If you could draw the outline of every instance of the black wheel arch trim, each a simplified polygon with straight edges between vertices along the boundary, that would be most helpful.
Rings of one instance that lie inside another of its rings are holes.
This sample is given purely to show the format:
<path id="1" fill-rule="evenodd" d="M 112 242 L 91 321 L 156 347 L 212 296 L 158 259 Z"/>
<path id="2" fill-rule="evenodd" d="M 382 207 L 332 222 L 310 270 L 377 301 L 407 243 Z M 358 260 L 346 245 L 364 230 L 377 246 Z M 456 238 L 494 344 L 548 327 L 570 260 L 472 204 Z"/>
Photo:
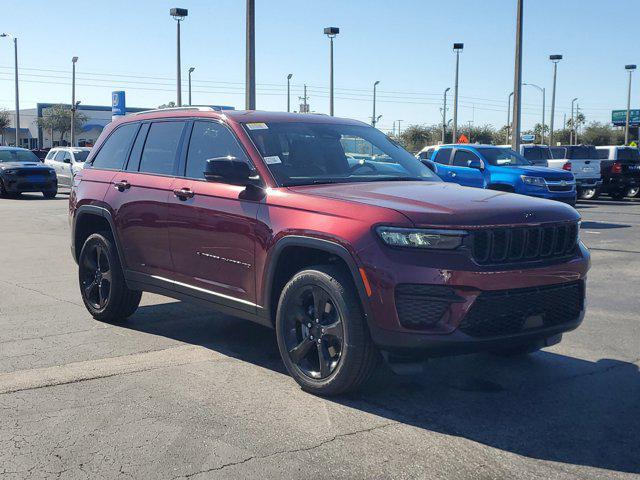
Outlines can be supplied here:
<path id="1" fill-rule="evenodd" d="M 86 216 L 96 216 L 106 219 L 110 226 L 111 232 L 115 243 L 118 256 L 122 268 L 125 269 L 126 265 L 122 254 L 122 250 L 113 218 L 111 213 L 107 208 L 95 205 L 82 205 L 76 209 L 73 218 L 71 233 L 71 246 L 72 254 L 77 264 L 78 262 L 79 251 L 77 255 L 77 249 L 75 243 L 77 226 L 82 218 Z"/>
<path id="2" fill-rule="evenodd" d="M 280 239 L 270 248 L 266 267 L 263 274 L 263 279 L 262 304 L 264 307 L 263 312 L 269 316 L 273 306 L 271 303 L 273 284 L 276 274 L 276 266 L 284 249 L 292 246 L 312 248 L 323 251 L 336 256 L 345 262 L 349 270 L 358 294 L 360 302 L 366 317 L 367 323 L 371 322 L 372 316 L 367 294 L 358 266 L 352 254 L 342 245 L 333 241 L 315 237 L 296 235 L 289 235 Z"/>

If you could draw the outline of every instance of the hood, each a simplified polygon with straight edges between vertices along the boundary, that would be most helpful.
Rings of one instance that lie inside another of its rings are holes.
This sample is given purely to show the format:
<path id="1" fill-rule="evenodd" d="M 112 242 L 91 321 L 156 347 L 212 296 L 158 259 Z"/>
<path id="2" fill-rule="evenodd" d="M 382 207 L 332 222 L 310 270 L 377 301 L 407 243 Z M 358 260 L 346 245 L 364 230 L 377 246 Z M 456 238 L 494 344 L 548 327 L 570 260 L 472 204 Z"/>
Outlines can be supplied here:
<path id="1" fill-rule="evenodd" d="M 552 169 L 547 167 L 537 166 L 525 166 L 521 167 L 507 167 L 516 174 L 534 176 L 554 180 L 573 180 L 574 178 L 571 172 L 560 169 Z"/>
<path id="2" fill-rule="evenodd" d="M 0 170 L 11 169 L 21 169 L 25 168 L 27 169 L 38 168 L 42 168 L 48 170 L 52 170 L 51 168 L 39 162 L 2 162 L 0 165 Z"/>
<path id="3" fill-rule="evenodd" d="M 403 214 L 417 226 L 463 226 L 467 227 L 497 225 L 533 224 L 577 220 L 581 217 L 576 210 L 564 203 L 503 192 L 475 188 L 463 187 L 452 183 L 415 181 L 417 182 L 369 182 L 290 187 L 291 190 L 301 194 L 316 196 L 392 209 Z"/>

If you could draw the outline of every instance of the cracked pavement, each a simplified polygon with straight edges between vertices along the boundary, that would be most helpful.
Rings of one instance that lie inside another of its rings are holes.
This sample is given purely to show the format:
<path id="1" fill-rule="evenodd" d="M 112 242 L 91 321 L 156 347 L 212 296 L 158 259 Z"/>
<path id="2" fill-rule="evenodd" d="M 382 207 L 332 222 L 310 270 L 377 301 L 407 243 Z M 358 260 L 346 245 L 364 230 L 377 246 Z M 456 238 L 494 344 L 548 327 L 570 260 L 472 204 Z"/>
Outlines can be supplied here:
<path id="1" fill-rule="evenodd" d="M 70 255 L 66 195 L 47 202 L 37 195 L 24 195 L 22 199 L 0 199 L 0 478 L 152 478 L 156 479 L 263 478 L 375 478 L 566 479 L 640 478 L 640 324 L 638 320 L 640 269 L 640 202 L 592 201 L 579 207 L 584 219 L 582 237 L 591 248 L 593 265 L 588 284 L 588 311 L 584 324 L 556 346 L 521 360 L 474 355 L 432 360 L 421 375 L 398 378 L 382 367 L 368 387 L 356 395 L 324 400 L 305 393 L 285 374 L 271 330 L 201 308 L 155 295 L 144 294 L 141 309 L 126 323 L 114 326 L 93 321 L 82 305 L 77 287 L 76 268 Z"/>

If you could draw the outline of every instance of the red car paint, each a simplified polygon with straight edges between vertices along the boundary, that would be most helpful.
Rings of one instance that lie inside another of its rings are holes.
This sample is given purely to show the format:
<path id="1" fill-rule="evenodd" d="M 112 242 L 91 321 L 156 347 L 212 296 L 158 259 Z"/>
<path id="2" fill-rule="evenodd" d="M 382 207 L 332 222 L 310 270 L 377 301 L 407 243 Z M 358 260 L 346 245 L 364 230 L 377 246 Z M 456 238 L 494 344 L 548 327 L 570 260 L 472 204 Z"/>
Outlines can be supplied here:
<path id="1" fill-rule="evenodd" d="M 290 187 L 279 187 L 242 125 L 249 122 L 302 122 L 363 124 L 355 121 L 317 115 L 231 111 L 221 112 L 188 110 L 160 111 L 127 117 L 106 127 L 92 152 L 88 165 L 109 134 L 122 123 L 171 118 L 209 118 L 227 125 L 235 134 L 263 180 L 265 187 L 259 195 L 246 195 L 246 187 L 174 177 L 86 168 L 78 175 L 70 199 L 70 215 L 74 225 L 76 213 L 84 204 L 103 208 L 113 220 L 125 271 L 173 281 L 177 285 L 215 293 L 238 303 L 238 310 L 266 324 L 271 323 L 273 310 L 269 273 L 279 241 L 303 237 L 325 240 L 344 248 L 355 266 L 354 282 L 371 293 L 360 295 L 374 339 L 382 348 L 410 346 L 427 348 L 440 341 L 470 343 L 476 341 L 455 330 L 481 292 L 553 285 L 585 280 L 589 265 L 589 253 L 580 242 L 572 258 L 539 266 L 524 265 L 513 267 L 479 266 L 465 252 L 431 251 L 391 248 L 384 244 L 373 229 L 378 225 L 476 230 L 491 227 L 520 227 L 579 221 L 577 210 L 561 203 L 496 191 L 468 188 L 445 182 L 381 182 Z M 453 304 L 438 325 L 418 332 L 400 325 L 394 298 L 395 286 L 408 283 L 451 286 L 464 301 Z M 187 201 L 179 200 L 172 191 L 189 188 L 196 195 Z M 559 332 L 574 328 L 582 321 L 583 311 L 578 319 Z M 116 182 L 126 181 L 130 186 L 124 191 L 117 190 Z M 73 248 L 76 257 L 80 247 L 76 244 Z"/>

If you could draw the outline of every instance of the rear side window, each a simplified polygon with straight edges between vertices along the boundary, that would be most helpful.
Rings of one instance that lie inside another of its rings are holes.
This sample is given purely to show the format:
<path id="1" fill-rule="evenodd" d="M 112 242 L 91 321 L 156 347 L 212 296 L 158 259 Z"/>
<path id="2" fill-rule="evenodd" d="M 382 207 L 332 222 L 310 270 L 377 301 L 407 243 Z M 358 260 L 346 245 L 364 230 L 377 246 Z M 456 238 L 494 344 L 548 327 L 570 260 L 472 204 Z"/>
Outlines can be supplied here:
<path id="1" fill-rule="evenodd" d="M 617 156 L 618 160 L 635 161 L 634 162 L 640 161 L 640 157 L 637 149 L 633 148 L 619 148 Z"/>
<path id="2" fill-rule="evenodd" d="M 419 154 L 419 158 L 422 160 L 430 160 L 432 156 L 435 149 L 431 148 Z"/>
<path id="3" fill-rule="evenodd" d="M 92 161 L 92 167 L 102 169 L 113 169 L 120 170 L 125 162 L 128 153 L 134 136 L 138 128 L 139 123 L 133 123 L 120 126 L 109 136 Z"/>
<path id="4" fill-rule="evenodd" d="M 451 149 L 447 148 L 442 148 L 438 150 L 434 159 L 435 162 L 441 164 L 448 164 L 451 152 Z"/>
<path id="5" fill-rule="evenodd" d="M 239 160 L 249 163 L 247 157 L 234 136 L 226 127 L 218 123 L 206 121 L 195 121 L 193 127 L 188 152 L 185 176 L 188 178 L 199 179 L 203 178 L 207 160 L 212 158 L 232 156 Z"/>
<path id="6" fill-rule="evenodd" d="M 55 156 L 56 152 L 55 150 L 50 150 L 47 154 L 45 158 L 47 160 L 51 160 Z"/>
<path id="7" fill-rule="evenodd" d="M 169 122 L 162 122 L 152 123 L 147 136 L 140 162 L 139 170 L 140 172 L 164 175 L 174 175 L 178 151 L 185 123 L 184 121 L 177 122 L 171 121 Z"/>
<path id="8" fill-rule="evenodd" d="M 551 147 L 551 152 L 553 160 L 554 159 L 564 159 L 566 156 L 566 148 L 560 147 Z"/>
<path id="9" fill-rule="evenodd" d="M 609 158 L 609 149 L 597 149 L 597 151 L 599 159 L 606 160 Z"/>

